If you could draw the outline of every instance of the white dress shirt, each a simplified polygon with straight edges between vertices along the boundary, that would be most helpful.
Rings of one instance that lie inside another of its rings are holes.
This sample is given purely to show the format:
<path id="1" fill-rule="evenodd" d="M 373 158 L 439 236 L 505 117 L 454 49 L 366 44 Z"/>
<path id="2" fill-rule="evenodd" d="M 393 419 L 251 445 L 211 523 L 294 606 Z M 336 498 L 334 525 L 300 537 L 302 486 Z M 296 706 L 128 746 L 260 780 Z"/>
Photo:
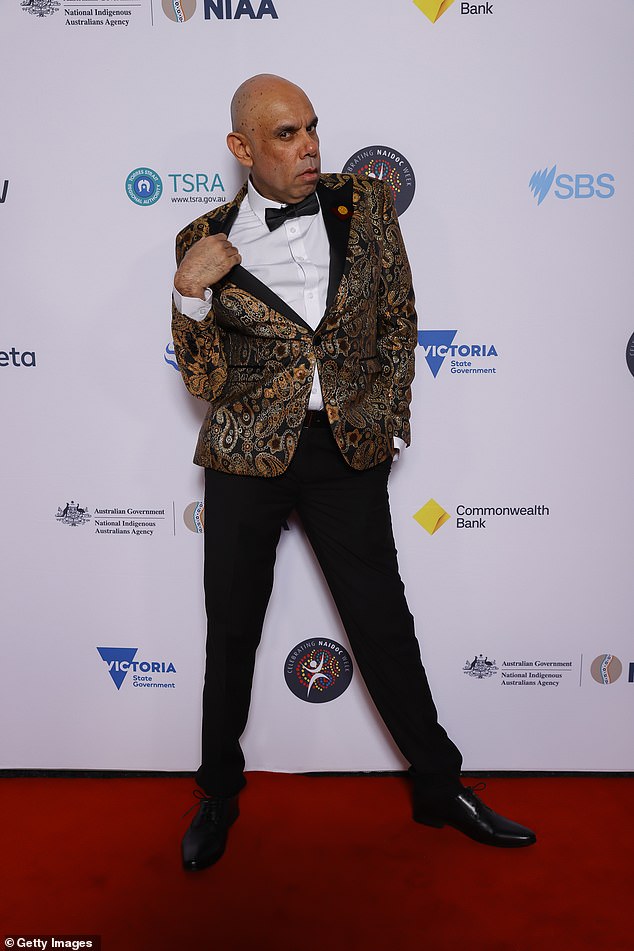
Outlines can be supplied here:
<path id="1" fill-rule="evenodd" d="M 242 258 L 242 266 L 290 306 L 315 331 L 325 313 L 329 278 L 330 246 L 322 214 L 290 218 L 274 231 L 270 231 L 265 220 L 266 208 L 282 208 L 282 204 L 263 197 L 248 180 L 247 194 L 241 204 L 230 233 L 230 241 L 238 250 Z M 207 315 L 211 307 L 211 288 L 206 290 L 204 299 L 183 297 L 174 287 L 173 293 L 174 303 L 179 311 L 190 318 L 201 320 Z M 322 410 L 324 405 L 319 378 L 317 370 L 314 375 L 308 408 L 312 410 Z M 395 437 L 395 447 L 400 450 L 405 442 Z"/>

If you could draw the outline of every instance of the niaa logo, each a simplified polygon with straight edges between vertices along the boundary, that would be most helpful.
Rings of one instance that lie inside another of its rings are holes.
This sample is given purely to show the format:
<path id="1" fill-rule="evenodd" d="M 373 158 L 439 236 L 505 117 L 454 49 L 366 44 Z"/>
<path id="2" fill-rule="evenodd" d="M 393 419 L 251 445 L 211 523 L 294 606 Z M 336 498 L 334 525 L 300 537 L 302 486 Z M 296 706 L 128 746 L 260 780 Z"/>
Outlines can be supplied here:
<path id="1" fill-rule="evenodd" d="M 153 169 L 146 167 L 139 167 L 130 172 L 126 179 L 126 192 L 131 201 L 138 205 L 145 206 L 151 205 L 157 202 L 162 195 L 163 187 L 162 181 L 159 175 Z"/>
<path id="2" fill-rule="evenodd" d="M 217 19 L 238 19 L 244 16 L 254 19 L 261 19 L 266 15 L 278 20 L 278 15 L 272 0 L 260 0 L 256 13 L 250 0 L 214 0 L 204 0 L 204 16 L 207 21 L 213 16 Z"/>
<path id="3" fill-rule="evenodd" d="M 162 0 L 162 7 L 165 15 L 174 22 L 181 23 L 185 22 L 192 17 L 196 9 L 196 0 Z"/>
<path id="4" fill-rule="evenodd" d="M 557 186 L 553 193 L 558 199 L 580 199 L 596 197 L 606 199 L 614 196 L 615 190 L 613 183 L 615 180 L 612 174 L 604 172 L 595 177 L 588 173 L 581 173 L 573 175 L 565 173 L 556 176 L 557 167 L 555 164 L 550 170 L 546 168 L 534 172 L 529 181 L 529 189 L 537 200 L 538 207 L 549 193 L 553 183 Z"/>
<path id="5" fill-rule="evenodd" d="M 473 366 L 472 359 L 497 358 L 498 353 L 494 345 L 485 343 L 479 344 L 453 344 L 457 330 L 428 330 L 418 332 L 418 343 L 423 349 L 424 357 L 435 379 L 447 356 L 460 359 L 451 359 L 451 374 L 490 374 L 496 372 L 496 367 L 487 367 Z"/>
<path id="6" fill-rule="evenodd" d="M 184 524 L 189 530 L 197 534 L 204 534 L 204 501 L 196 501 L 190 503 L 185 509 L 183 515 Z"/>
<path id="7" fill-rule="evenodd" d="M 600 655 L 593 660 L 590 670 L 592 678 L 599 684 L 608 685 L 613 683 L 618 680 L 622 673 L 622 663 L 619 658 L 609 653 Z"/>
<path id="8" fill-rule="evenodd" d="M 339 698 L 350 684 L 353 674 L 353 665 L 349 654 L 343 646 L 334 641 L 322 639 L 312 639 L 296 645 L 285 660 L 284 673 L 287 686 L 297 698 L 310 703 L 323 703 Z"/>

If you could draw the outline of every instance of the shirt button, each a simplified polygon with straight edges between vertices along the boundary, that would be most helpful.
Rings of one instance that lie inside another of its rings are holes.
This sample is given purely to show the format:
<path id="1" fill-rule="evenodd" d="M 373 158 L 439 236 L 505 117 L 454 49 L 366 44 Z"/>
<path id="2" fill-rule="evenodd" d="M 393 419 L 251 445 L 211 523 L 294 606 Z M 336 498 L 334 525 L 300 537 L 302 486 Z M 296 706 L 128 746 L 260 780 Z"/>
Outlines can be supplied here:
<path id="1" fill-rule="evenodd" d="M 289 230 L 291 234 L 295 234 L 297 230 L 298 229 L 294 226 L 290 226 Z"/>

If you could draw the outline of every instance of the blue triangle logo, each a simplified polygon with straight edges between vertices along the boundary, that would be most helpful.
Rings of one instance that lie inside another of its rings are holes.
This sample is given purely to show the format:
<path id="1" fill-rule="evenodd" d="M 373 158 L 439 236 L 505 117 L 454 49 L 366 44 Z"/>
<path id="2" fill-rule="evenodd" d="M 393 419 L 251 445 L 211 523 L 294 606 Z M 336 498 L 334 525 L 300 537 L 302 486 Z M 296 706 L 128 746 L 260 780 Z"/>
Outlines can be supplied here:
<path id="1" fill-rule="evenodd" d="M 435 379 L 439 371 L 446 356 L 446 352 L 438 353 L 439 348 L 446 348 L 450 347 L 457 333 L 457 330 L 429 330 L 418 332 L 418 344 L 423 347 L 426 361 Z"/>
<path id="2" fill-rule="evenodd" d="M 127 674 L 128 669 L 121 670 L 120 667 L 121 662 L 129 663 L 133 661 L 139 648 L 118 648 L 98 647 L 97 649 L 102 659 L 108 666 L 108 671 L 118 690 L 119 690 Z"/>

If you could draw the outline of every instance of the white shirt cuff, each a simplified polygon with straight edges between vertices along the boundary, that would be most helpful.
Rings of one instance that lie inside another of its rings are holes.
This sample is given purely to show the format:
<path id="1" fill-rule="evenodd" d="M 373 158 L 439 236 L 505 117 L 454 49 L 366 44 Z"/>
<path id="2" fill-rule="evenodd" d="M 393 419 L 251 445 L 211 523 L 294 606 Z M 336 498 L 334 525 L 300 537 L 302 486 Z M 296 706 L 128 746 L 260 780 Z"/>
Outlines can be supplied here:
<path id="1" fill-rule="evenodd" d="M 173 291 L 173 298 L 174 304 L 179 312 L 188 317 L 197 320 L 202 320 L 207 316 L 211 308 L 211 302 L 212 292 L 211 288 L 205 289 L 205 299 L 185 297 L 180 294 L 174 286 Z"/>
<path id="2" fill-rule="evenodd" d="M 393 439 L 393 443 L 395 451 L 392 462 L 396 462 L 399 458 L 400 452 L 406 448 L 406 443 L 402 438 L 394 436 Z"/>

